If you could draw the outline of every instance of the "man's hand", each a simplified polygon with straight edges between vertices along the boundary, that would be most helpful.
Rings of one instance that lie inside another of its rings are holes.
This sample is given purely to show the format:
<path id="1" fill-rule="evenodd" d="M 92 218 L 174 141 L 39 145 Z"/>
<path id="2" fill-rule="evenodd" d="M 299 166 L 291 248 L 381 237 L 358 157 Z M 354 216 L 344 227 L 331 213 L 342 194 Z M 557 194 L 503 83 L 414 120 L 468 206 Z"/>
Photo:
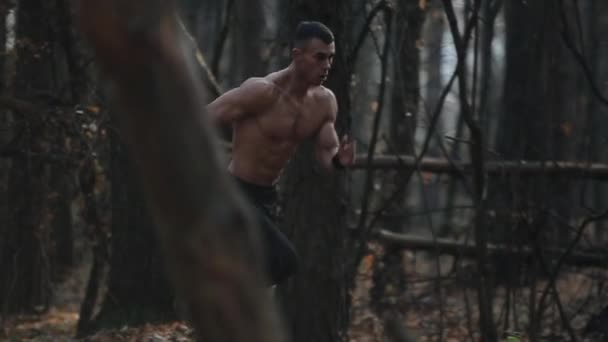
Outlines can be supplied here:
<path id="1" fill-rule="evenodd" d="M 341 164 L 345 167 L 353 166 L 355 160 L 356 150 L 356 141 L 352 139 L 347 135 L 344 135 L 341 140 L 339 148 L 336 156 Z"/>

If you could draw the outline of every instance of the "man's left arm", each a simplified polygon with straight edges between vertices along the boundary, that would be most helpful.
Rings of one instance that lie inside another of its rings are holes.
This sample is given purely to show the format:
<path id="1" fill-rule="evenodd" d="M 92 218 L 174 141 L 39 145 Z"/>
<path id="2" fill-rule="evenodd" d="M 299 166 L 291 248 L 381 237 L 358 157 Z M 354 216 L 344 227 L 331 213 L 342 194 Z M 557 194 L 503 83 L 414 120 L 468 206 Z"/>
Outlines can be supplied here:
<path id="1" fill-rule="evenodd" d="M 354 163 L 355 155 L 355 142 L 350 140 L 346 134 L 340 142 L 334 126 L 337 114 L 337 104 L 334 96 L 331 93 L 330 102 L 330 110 L 328 119 L 322 126 L 317 136 L 315 152 L 318 160 L 322 167 L 328 171 L 332 171 L 350 166 Z"/>
<path id="2" fill-rule="evenodd" d="M 316 145 L 315 149 L 316 157 L 319 162 L 324 169 L 332 172 L 335 168 L 333 164 L 333 158 L 336 156 L 340 146 L 333 122 L 332 121 L 328 121 L 323 124 L 320 130 L 317 137 Z"/>

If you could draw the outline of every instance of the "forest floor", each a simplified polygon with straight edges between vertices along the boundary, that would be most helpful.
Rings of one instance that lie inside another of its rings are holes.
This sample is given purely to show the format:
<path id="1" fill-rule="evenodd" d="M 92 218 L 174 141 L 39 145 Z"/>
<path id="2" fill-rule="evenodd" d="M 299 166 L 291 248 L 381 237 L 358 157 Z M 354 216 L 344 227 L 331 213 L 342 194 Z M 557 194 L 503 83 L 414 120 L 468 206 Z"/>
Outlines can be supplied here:
<path id="1" fill-rule="evenodd" d="M 37 314 L 24 315 L 9 317 L 3 322 L 0 328 L 0 341 L 70 341 L 76 330 L 79 314 L 79 306 L 81 301 L 84 296 L 84 290 L 86 283 L 86 278 L 88 271 L 88 263 L 84 262 L 74 270 L 62 277 L 64 280 L 56 285 L 50 309 L 46 312 L 36 315 Z"/>
<path id="2" fill-rule="evenodd" d="M 439 263 L 411 259 L 406 252 L 404 256 L 407 281 L 405 294 L 392 301 L 402 316 L 402 327 L 420 342 L 434 341 L 453 342 L 477 340 L 476 325 L 477 317 L 475 305 L 476 297 L 474 288 L 464 289 L 446 277 L 439 283 L 430 275 L 436 267 L 444 267 L 450 260 L 443 260 Z M 121 341 L 184 342 L 193 340 L 193 330 L 184 322 L 173 322 L 161 325 L 149 325 L 137 327 L 123 327 L 117 330 L 103 331 L 83 339 L 74 339 L 78 318 L 79 306 L 83 296 L 88 267 L 85 263 L 57 287 L 52 308 L 44 314 L 13 317 L 3 322 L 0 328 L 0 341 L 23 341 L 40 342 L 63 341 L 102 342 Z M 608 299 L 607 294 L 587 295 L 597 290 L 593 289 L 595 283 L 588 274 L 577 272 L 561 278 L 557 285 L 559 296 L 565 306 L 579 308 L 571 311 L 573 329 L 579 341 L 602 341 L 596 337 L 581 338 L 581 331 L 591 312 L 598 312 Z M 384 342 L 383 322 L 370 309 L 369 291 L 372 286 L 373 257 L 368 257 L 362 263 L 353 296 L 352 324 L 349 332 L 350 342 Z M 514 298 L 511 316 L 518 317 L 520 327 L 526 325 L 529 293 L 525 288 L 510 294 Z M 559 319 L 550 318 L 555 320 L 542 334 L 542 341 L 569 341 Z M 499 291 L 495 305 L 495 313 L 504 319 L 504 311 L 506 294 Z M 548 310 L 555 318 L 557 309 L 552 307 Z M 520 341 L 528 341 L 525 335 Z M 542 290 L 543 284 L 537 287 Z"/>
<path id="3" fill-rule="evenodd" d="M 70 341 L 93 342 L 135 341 L 158 342 L 185 342 L 193 340 L 193 330 L 183 322 L 173 322 L 161 325 L 148 325 L 137 327 L 123 327 L 119 329 L 101 331 L 92 336 L 77 340 L 75 337 L 79 315 L 80 305 L 83 298 L 90 265 L 86 257 L 84 262 L 69 274 L 65 276 L 65 280 L 57 285 L 54 291 L 54 299 L 49 311 L 35 316 L 35 314 L 11 317 L 4 322 L 0 321 L 0 341 L 15 342 L 56 342 Z"/>

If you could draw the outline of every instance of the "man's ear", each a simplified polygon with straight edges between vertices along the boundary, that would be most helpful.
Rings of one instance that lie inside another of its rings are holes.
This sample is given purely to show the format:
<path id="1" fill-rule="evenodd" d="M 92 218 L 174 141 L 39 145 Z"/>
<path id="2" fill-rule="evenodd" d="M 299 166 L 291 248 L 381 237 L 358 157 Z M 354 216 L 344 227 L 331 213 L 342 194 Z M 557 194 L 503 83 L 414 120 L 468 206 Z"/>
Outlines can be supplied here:
<path id="1" fill-rule="evenodd" d="M 291 52 L 292 58 L 294 58 L 300 56 L 302 54 L 302 50 L 299 48 L 293 48 Z"/>

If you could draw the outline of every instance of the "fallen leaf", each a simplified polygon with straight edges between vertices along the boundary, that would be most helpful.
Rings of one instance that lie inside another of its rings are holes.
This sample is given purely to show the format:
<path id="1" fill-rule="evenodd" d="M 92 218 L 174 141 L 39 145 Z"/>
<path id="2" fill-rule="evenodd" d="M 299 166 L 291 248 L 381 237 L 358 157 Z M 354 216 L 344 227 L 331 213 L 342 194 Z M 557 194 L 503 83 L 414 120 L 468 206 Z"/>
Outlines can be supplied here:
<path id="1" fill-rule="evenodd" d="M 567 121 L 565 122 L 563 122 L 560 126 L 564 135 L 569 138 L 572 134 L 574 130 L 574 126 L 571 122 Z"/>

